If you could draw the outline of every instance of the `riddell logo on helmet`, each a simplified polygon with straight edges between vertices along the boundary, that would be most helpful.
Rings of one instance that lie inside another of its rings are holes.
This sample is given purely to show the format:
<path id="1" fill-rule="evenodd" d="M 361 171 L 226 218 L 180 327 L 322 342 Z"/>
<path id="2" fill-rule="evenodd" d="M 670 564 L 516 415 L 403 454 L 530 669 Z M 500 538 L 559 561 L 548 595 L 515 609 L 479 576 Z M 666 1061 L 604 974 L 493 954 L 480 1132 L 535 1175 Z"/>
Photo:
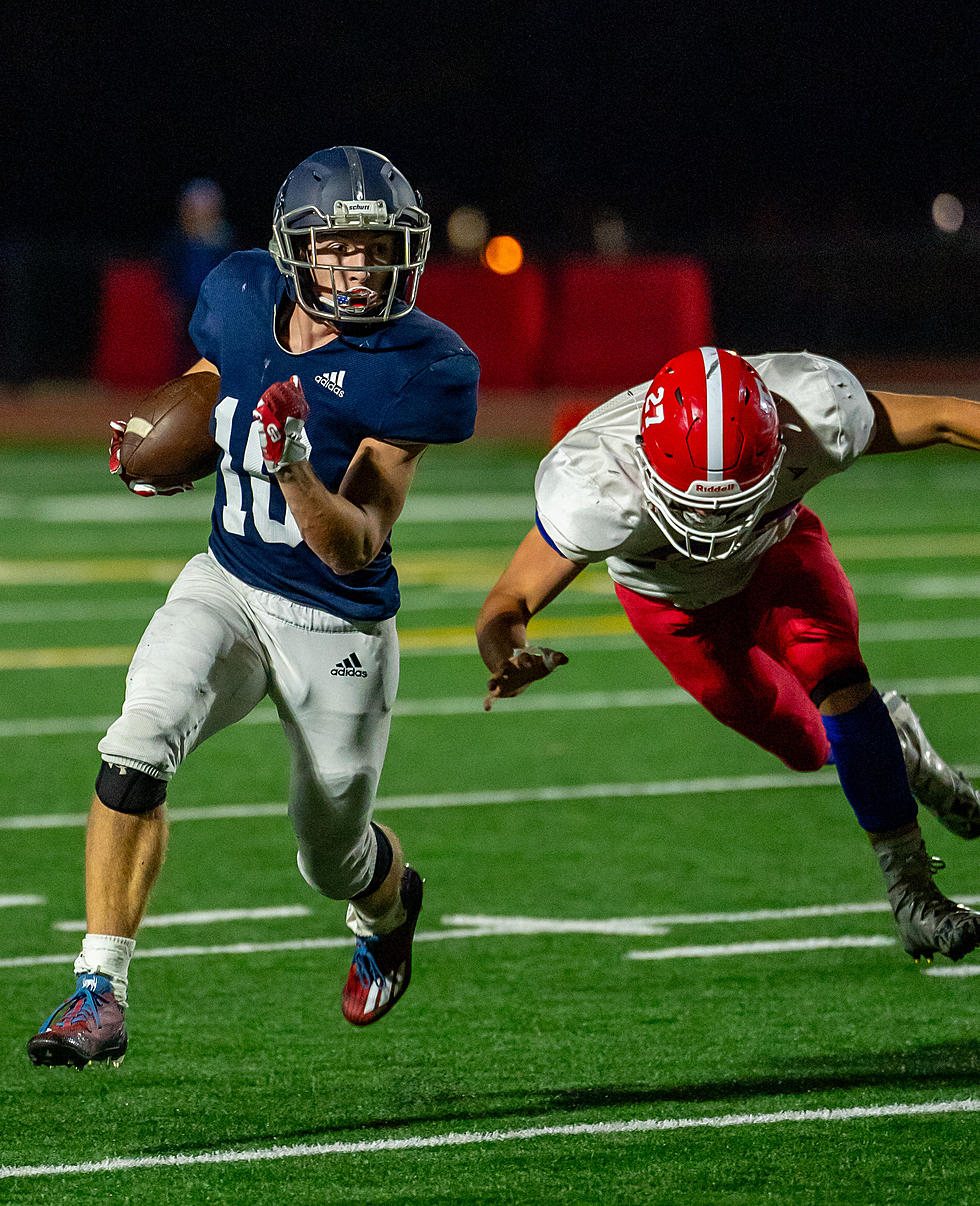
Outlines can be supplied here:
<path id="1" fill-rule="evenodd" d="M 730 480 L 718 482 L 705 482 L 701 481 L 692 483 L 687 492 L 698 495 L 710 495 L 740 493 L 740 488 L 737 482 Z"/>

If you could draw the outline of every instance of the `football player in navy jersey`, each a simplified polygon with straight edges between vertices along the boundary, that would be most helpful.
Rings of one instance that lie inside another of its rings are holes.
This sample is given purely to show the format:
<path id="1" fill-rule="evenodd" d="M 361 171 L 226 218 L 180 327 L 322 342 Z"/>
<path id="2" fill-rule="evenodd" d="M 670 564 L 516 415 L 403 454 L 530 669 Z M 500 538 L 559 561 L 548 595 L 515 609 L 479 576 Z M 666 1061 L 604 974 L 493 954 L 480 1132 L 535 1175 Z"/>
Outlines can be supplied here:
<path id="1" fill-rule="evenodd" d="M 102 761 L 90 814 L 86 850 L 87 931 L 75 967 L 76 989 L 27 1044 L 31 1060 L 42 1065 L 119 1061 L 127 1048 L 125 1016 L 128 969 L 137 931 L 167 846 L 166 785 L 188 753 L 212 734 L 244 717 L 266 695 L 274 701 L 291 751 L 289 814 L 296 834 L 298 869 L 309 884 L 327 897 L 346 901 L 356 949 L 342 996 L 343 1015 L 356 1026 L 372 1023 L 391 1009 L 409 985 L 412 943 L 424 886 L 391 830 L 370 820 L 399 677 L 395 618 L 400 598 L 388 540 L 426 445 L 464 441 L 474 430 L 479 366 L 455 332 L 414 308 L 431 229 L 417 192 L 382 154 L 341 145 L 314 154 L 289 174 L 276 197 L 271 248 L 231 254 L 205 280 L 189 330 L 202 358 L 188 371 L 221 378 L 211 429 L 221 450 L 209 547 L 186 565 L 146 630 L 130 667 L 123 711 L 99 744 Z M 130 488 L 147 495 L 153 487 L 127 479 L 118 466 L 118 435 L 110 462 Z"/>

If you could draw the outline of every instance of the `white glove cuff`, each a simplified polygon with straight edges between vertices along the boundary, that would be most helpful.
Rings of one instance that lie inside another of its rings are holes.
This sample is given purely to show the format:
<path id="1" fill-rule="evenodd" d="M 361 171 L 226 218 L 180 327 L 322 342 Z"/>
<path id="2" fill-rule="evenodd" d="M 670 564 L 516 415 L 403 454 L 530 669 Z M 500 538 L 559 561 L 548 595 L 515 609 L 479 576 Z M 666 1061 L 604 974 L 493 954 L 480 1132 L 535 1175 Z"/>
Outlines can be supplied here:
<path id="1" fill-rule="evenodd" d="M 279 461 L 279 468 L 309 459 L 311 448 L 309 440 L 305 432 L 305 425 L 303 420 L 295 418 L 287 418 L 284 425 L 284 436 L 281 455 Z"/>

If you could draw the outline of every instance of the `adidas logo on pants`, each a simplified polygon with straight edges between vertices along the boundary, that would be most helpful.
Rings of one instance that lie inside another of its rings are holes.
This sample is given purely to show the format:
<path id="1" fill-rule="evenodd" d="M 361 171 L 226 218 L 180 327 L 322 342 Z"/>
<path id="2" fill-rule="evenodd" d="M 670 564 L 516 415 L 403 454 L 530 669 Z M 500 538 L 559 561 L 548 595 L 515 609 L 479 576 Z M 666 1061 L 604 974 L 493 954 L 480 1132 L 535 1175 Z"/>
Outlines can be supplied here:
<path id="1" fill-rule="evenodd" d="M 331 671 L 331 676 L 354 677 L 367 677 L 367 672 L 363 670 L 362 666 L 354 651 L 334 667 Z"/>

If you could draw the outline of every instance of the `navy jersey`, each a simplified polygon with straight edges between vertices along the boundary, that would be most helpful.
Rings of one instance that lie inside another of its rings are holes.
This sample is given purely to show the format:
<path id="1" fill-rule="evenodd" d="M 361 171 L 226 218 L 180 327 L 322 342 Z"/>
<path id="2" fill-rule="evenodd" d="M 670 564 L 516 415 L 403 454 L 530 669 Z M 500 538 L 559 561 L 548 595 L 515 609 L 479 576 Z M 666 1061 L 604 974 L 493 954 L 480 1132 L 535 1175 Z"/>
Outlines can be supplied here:
<path id="1" fill-rule="evenodd" d="M 474 431 L 479 365 L 474 355 L 451 329 L 417 310 L 371 334 L 343 336 L 318 349 L 297 355 L 283 350 L 274 333 L 275 312 L 285 293 L 285 281 L 268 252 L 252 251 L 231 254 L 204 281 L 189 331 L 201 355 L 217 366 L 221 376 L 220 400 L 212 417 L 212 434 L 224 452 L 219 465 L 209 548 L 220 564 L 245 582 L 353 621 L 386 619 L 398 610 L 399 592 L 388 539 L 372 564 L 349 575 L 337 576 L 304 543 L 275 478 L 264 469 L 253 410 L 267 386 L 298 375 L 311 410 L 306 424 L 312 468 L 328 490 L 335 492 L 363 438 L 424 443 L 451 443 L 466 440 Z"/>

